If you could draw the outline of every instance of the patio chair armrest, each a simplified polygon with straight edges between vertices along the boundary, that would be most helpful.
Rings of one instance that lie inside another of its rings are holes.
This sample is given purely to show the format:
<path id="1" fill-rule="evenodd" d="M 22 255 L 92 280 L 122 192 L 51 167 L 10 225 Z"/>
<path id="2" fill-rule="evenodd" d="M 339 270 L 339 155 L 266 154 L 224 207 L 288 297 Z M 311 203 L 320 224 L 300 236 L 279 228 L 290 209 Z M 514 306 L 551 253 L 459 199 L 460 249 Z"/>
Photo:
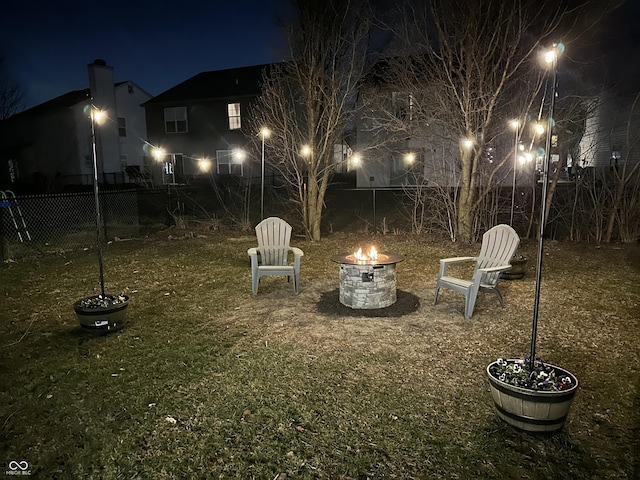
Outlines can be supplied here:
<path id="1" fill-rule="evenodd" d="M 447 264 L 452 263 L 458 263 L 468 261 L 476 261 L 477 257 L 450 257 L 452 258 L 440 259 L 440 263 L 442 264 L 443 263 Z"/>
<path id="2" fill-rule="evenodd" d="M 259 263 L 258 258 L 258 249 L 254 247 L 247 249 L 247 253 L 250 258 L 251 266 L 252 267 L 252 271 L 256 271 L 258 267 Z"/>
<path id="3" fill-rule="evenodd" d="M 302 250 L 300 248 L 294 247 L 290 247 L 290 251 L 294 254 L 294 270 L 299 273 L 300 269 L 301 258 L 304 254 Z"/>
<path id="4" fill-rule="evenodd" d="M 509 264 L 505 265 L 491 267 L 483 268 L 478 269 L 478 271 L 481 271 L 485 273 L 494 273 L 503 271 L 508 270 L 512 266 Z"/>
<path id="5" fill-rule="evenodd" d="M 500 266 L 488 267 L 482 268 L 478 268 L 475 272 L 473 276 L 473 281 L 476 285 L 480 285 L 485 275 L 489 274 L 493 274 L 508 270 L 512 265 L 502 265 Z"/>
<path id="6" fill-rule="evenodd" d="M 446 276 L 447 270 L 448 265 L 451 264 L 458 263 L 475 261 L 477 257 L 450 257 L 452 258 L 440 259 L 439 278 Z"/>

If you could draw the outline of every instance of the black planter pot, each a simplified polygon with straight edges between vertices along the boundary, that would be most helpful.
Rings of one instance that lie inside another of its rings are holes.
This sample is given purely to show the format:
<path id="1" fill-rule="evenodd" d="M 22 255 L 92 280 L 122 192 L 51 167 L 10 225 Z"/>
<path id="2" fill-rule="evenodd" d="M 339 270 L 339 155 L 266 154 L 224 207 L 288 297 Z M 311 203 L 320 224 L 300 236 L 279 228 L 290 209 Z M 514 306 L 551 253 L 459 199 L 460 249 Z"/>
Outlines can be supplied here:
<path id="1" fill-rule="evenodd" d="M 501 278 L 507 280 L 514 280 L 523 278 L 525 274 L 527 261 L 526 257 L 520 255 L 516 255 L 510 260 L 511 268 L 507 270 L 501 274 Z"/>
<path id="2" fill-rule="evenodd" d="M 83 298 L 74 303 L 74 310 L 82 328 L 92 331 L 106 333 L 117 331 L 124 327 L 126 320 L 126 312 L 129 302 L 129 297 L 125 295 L 113 295 L 107 294 L 103 297 L 98 295 Z"/>

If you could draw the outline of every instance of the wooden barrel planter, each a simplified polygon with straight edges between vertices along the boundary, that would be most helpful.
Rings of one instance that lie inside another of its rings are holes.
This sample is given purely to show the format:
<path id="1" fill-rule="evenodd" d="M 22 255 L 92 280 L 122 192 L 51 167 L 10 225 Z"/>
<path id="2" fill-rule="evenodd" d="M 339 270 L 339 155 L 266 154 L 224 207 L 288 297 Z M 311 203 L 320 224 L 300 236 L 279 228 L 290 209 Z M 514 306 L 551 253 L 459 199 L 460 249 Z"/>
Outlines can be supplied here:
<path id="1" fill-rule="evenodd" d="M 74 310 L 82 328 L 91 331 L 109 333 L 123 328 L 126 321 L 126 312 L 129 302 L 129 297 L 125 295 L 105 295 L 103 299 L 99 294 L 94 296 L 83 298 L 74 303 Z"/>
<path id="2" fill-rule="evenodd" d="M 538 391 L 519 387 L 503 382 L 496 378 L 490 373 L 490 369 L 496 362 L 487 367 L 487 374 L 493 399 L 498 416 L 507 423 L 519 429 L 530 432 L 555 432 L 562 428 L 569 412 L 570 407 L 578 387 L 578 379 L 569 372 L 554 365 L 548 365 L 555 369 L 558 375 L 568 376 L 572 379 L 571 387 L 565 390 L 557 391 Z"/>

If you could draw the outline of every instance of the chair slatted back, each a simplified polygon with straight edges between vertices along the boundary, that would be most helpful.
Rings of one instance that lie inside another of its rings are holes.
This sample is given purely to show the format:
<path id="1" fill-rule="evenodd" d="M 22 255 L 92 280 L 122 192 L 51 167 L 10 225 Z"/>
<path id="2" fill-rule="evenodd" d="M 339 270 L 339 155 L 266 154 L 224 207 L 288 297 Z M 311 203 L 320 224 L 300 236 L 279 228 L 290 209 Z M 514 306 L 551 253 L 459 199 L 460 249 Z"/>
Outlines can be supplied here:
<path id="1" fill-rule="evenodd" d="M 292 227 L 285 221 L 276 217 L 269 217 L 258 224 L 255 228 L 261 260 L 261 265 L 278 266 L 282 266 L 287 265 L 287 260 Z"/>
<path id="2" fill-rule="evenodd" d="M 509 264 L 519 244 L 520 240 L 518 235 L 513 228 L 507 225 L 497 225 L 484 233 L 481 249 L 475 269 L 505 265 Z M 500 277 L 500 272 L 485 274 L 482 279 L 482 283 L 492 286 L 496 286 Z"/>

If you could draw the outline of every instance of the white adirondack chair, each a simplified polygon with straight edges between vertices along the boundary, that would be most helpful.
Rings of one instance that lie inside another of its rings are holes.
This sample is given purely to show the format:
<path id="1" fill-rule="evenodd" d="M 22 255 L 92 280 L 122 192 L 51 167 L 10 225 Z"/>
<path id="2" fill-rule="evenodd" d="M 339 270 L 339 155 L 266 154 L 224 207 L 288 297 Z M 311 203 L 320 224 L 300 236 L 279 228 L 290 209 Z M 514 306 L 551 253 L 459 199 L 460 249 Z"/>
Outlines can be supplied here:
<path id="1" fill-rule="evenodd" d="M 252 289 L 253 295 L 257 295 L 260 278 L 268 275 L 287 276 L 288 280 L 293 278 L 294 293 L 299 294 L 300 264 L 301 258 L 304 254 L 301 249 L 289 246 L 292 227 L 285 221 L 276 217 L 270 217 L 260 222 L 255 228 L 258 242 L 258 247 L 249 248 L 247 252 L 251 260 L 252 278 Z M 289 253 L 293 253 L 293 264 L 289 259 Z"/>
<path id="2" fill-rule="evenodd" d="M 440 260 L 440 267 L 435 291 L 434 306 L 437 302 L 440 288 L 446 288 L 463 294 L 465 298 L 465 318 L 471 318 L 474 308 L 478 292 L 488 292 L 496 294 L 500 303 L 504 307 L 502 294 L 498 287 L 498 283 L 501 273 L 511 267 L 510 261 L 520 241 L 519 237 L 513 228 L 507 225 L 497 225 L 489 230 L 484 234 L 480 253 L 478 257 L 455 257 Z M 453 277 L 447 275 L 447 267 L 451 264 L 461 262 L 476 262 L 475 268 L 471 279 L 461 279 Z"/>

